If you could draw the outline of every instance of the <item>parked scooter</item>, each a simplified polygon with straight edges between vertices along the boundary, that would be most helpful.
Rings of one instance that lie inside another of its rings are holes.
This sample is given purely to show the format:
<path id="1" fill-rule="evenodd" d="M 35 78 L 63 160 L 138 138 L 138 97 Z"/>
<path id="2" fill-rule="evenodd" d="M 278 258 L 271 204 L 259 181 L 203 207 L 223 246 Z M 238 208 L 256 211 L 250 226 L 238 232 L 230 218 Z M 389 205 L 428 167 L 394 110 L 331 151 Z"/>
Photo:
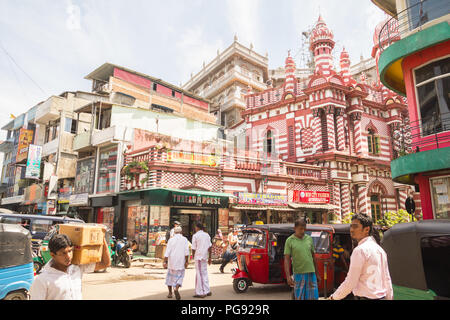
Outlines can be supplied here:
<path id="1" fill-rule="evenodd" d="M 137 246 L 137 242 L 134 240 L 130 243 L 125 236 L 122 240 L 117 240 L 113 235 L 112 239 L 113 241 L 111 261 L 114 266 L 118 266 L 120 262 L 122 264 L 127 268 L 131 268 L 131 262 L 133 258 L 133 250 L 136 250 Z"/>

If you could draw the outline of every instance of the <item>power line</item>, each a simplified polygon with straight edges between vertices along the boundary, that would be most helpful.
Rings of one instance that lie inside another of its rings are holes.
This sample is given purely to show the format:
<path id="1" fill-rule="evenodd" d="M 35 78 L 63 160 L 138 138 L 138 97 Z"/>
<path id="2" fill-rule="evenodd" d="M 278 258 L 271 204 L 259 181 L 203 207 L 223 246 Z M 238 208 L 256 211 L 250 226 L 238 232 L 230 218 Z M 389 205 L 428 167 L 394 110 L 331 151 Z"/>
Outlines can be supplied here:
<path id="1" fill-rule="evenodd" d="M 23 69 L 8 52 L 3 46 L 1 42 L 0 41 L 0 46 L 8 57 L 12 60 L 17 67 L 31 80 L 46 96 L 47 94 L 31 77 L 28 73 L 24 70 Z"/>

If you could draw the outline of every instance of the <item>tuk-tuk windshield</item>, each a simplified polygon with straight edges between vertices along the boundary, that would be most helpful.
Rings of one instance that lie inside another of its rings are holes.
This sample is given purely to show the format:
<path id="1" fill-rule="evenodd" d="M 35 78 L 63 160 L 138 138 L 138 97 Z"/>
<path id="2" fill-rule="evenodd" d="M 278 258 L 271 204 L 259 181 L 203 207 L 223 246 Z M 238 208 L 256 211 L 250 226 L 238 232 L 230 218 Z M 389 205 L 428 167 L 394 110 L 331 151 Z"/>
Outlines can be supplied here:
<path id="1" fill-rule="evenodd" d="M 266 243 L 265 234 L 261 232 L 255 231 L 245 231 L 243 235 L 243 238 L 240 247 L 245 248 L 265 248 Z"/>
<path id="2" fill-rule="evenodd" d="M 316 254 L 317 253 L 322 254 L 329 253 L 330 247 L 330 240 L 329 233 L 324 231 L 306 231 L 307 234 L 312 237 L 314 244 Z"/>

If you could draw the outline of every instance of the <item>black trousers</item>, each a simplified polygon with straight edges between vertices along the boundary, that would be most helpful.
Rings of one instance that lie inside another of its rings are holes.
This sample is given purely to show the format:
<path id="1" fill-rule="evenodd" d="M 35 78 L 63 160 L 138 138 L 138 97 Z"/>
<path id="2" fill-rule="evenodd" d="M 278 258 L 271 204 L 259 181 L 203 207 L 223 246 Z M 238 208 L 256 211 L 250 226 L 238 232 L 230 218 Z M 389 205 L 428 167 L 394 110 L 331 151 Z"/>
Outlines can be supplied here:
<path id="1" fill-rule="evenodd" d="M 377 299 L 371 299 L 366 297 L 362 297 L 356 296 L 353 298 L 356 300 L 385 300 L 385 297 Z"/>

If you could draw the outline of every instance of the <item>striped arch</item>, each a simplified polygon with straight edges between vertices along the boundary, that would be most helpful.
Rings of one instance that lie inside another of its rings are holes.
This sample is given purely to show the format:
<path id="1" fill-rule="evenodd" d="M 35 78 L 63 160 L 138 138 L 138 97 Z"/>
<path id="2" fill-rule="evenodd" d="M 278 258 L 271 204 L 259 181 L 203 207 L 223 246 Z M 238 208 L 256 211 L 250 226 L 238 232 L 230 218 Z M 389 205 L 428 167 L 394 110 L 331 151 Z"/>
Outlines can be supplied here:
<path id="1" fill-rule="evenodd" d="M 375 126 L 371 120 L 370 120 L 366 127 L 365 128 L 365 132 L 369 132 L 367 131 L 371 130 L 376 134 L 378 134 L 378 130 L 376 126 Z"/>
<path id="2" fill-rule="evenodd" d="M 308 88 L 309 88 L 320 85 L 321 84 L 327 83 L 327 79 L 323 76 L 317 75 L 312 77 L 308 84 Z"/>
<path id="3" fill-rule="evenodd" d="M 368 190 L 368 196 L 372 195 L 370 194 L 375 194 L 386 195 L 388 194 L 387 189 L 379 180 L 375 180 L 369 185 Z"/>
<path id="4" fill-rule="evenodd" d="M 344 81 L 342 77 L 338 75 L 333 75 L 333 76 L 329 78 L 329 82 L 341 85 L 344 85 Z"/>

